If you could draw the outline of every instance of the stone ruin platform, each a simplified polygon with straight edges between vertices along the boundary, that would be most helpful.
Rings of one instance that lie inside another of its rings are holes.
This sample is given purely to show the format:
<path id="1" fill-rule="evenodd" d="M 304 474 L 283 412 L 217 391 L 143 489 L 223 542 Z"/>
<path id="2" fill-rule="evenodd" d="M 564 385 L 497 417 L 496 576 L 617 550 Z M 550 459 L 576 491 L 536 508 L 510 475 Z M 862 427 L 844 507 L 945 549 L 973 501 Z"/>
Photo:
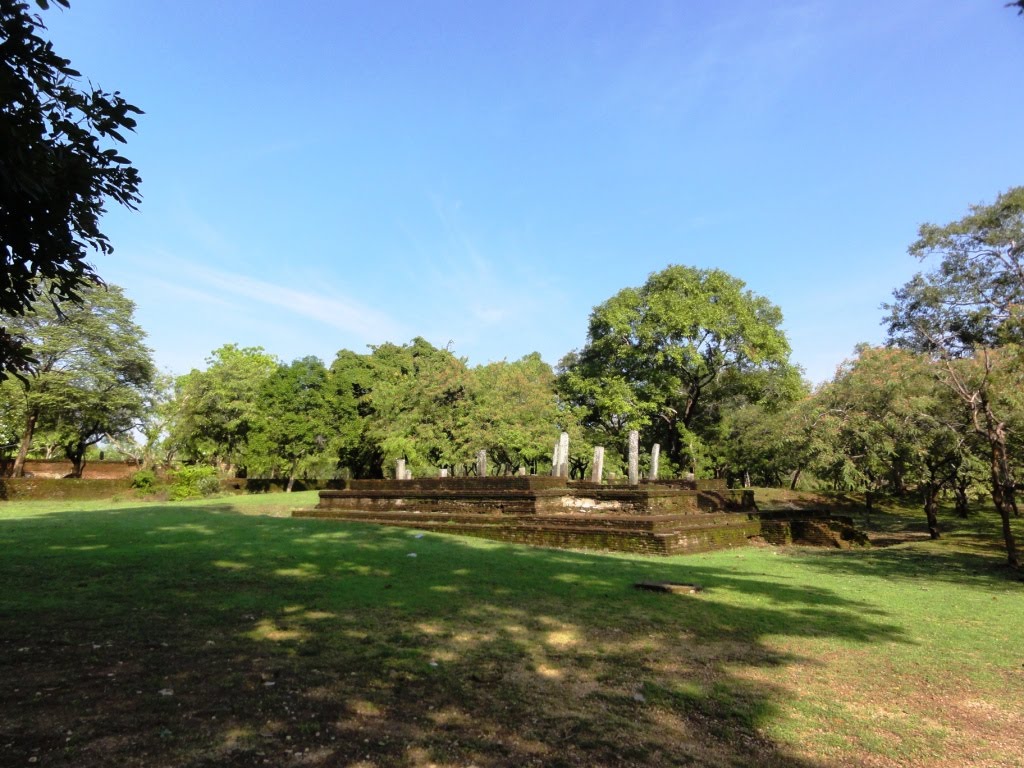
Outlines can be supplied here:
<path id="1" fill-rule="evenodd" d="M 605 485 L 545 476 L 516 476 L 508 477 L 451 477 L 398 480 L 354 480 L 342 490 L 322 490 L 317 508 L 293 512 L 292 516 L 389 525 L 559 548 L 611 550 L 663 555 L 699 552 L 745 545 L 755 539 L 775 544 L 802 543 L 847 547 L 858 535 L 848 520 L 832 517 L 825 513 L 803 511 L 787 516 L 774 513 L 762 516 L 756 507 L 752 490 L 727 490 L 724 481 L 652 481 L 634 485 Z"/>

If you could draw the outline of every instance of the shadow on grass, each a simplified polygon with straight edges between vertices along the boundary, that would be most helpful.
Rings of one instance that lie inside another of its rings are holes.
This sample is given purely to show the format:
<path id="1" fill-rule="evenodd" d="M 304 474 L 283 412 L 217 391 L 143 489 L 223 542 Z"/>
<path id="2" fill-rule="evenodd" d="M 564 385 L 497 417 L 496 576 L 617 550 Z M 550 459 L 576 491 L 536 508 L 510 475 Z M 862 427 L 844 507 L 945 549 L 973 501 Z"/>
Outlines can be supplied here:
<path id="1" fill-rule="evenodd" d="M 844 573 L 853 576 L 871 576 L 893 580 L 917 580 L 969 585 L 975 587 L 1002 591 L 1011 585 L 1019 586 L 1024 575 L 1006 566 L 1005 554 L 990 539 L 961 535 L 954 541 L 926 542 L 857 551 L 822 550 L 801 550 L 801 557 L 808 567 L 815 567 L 830 574 Z"/>
<path id="2" fill-rule="evenodd" d="M 326 521 L 241 517 L 227 505 L 185 508 L 170 506 L 61 514 L 0 523 L 5 553 L 0 563 L 0 764 L 64 760 L 82 767 L 141 762 L 151 766 L 298 765 L 477 766 L 744 765 L 814 767 L 765 733 L 787 693 L 756 672 L 808 661 L 779 653 L 765 636 L 827 637 L 847 643 L 902 642 L 903 633 L 875 608 L 821 588 L 712 565 L 570 553 Z M 651 594 L 632 589 L 633 582 L 650 579 L 700 583 L 708 590 L 699 597 Z"/>

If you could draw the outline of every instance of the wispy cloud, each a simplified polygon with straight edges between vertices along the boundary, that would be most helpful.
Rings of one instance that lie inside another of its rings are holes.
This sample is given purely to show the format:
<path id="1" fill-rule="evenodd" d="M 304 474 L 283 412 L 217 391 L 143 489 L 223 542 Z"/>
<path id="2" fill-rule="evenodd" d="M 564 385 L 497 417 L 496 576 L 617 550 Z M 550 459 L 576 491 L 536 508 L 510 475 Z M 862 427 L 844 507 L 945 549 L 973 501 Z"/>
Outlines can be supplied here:
<path id="1" fill-rule="evenodd" d="M 308 318 L 346 333 L 363 342 L 371 342 L 402 337 L 405 332 L 401 325 L 389 315 L 344 296 L 334 294 L 330 295 L 307 289 L 294 287 L 215 269 L 174 257 L 165 257 L 160 261 L 180 278 L 178 282 L 165 278 L 160 280 L 168 289 L 198 302 L 216 306 L 232 306 L 222 296 L 244 299 L 246 305 L 257 304 L 274 307 L 292 314 Z M 208 291 L 196 289 L 196 285 L 217 290 L 219 297 Z"/>
<path id="2" fill-rule="evenodd" d="M 220 307 L 234 311 L 238 309 L 238 305 L 223 298 L 207 292 L 159 278 L 143 276 L 140 282 L 155 289 L 162 295 L 166 297 L 175 297 L 209 306 Z"/>

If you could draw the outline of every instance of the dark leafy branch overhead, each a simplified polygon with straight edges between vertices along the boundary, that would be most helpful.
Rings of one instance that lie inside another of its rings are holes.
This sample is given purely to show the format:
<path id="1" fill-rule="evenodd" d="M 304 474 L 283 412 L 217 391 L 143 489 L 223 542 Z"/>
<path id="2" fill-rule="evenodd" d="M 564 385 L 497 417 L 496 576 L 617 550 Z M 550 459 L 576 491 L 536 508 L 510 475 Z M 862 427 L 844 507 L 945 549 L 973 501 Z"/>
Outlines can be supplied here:
<path id="1" fill-rule="evenodd" d="M 112 245 L 99 226 L 108 198 L 133 210 L 140 201 L 138 172 L 116 148 L 136 126 L 135 115 L 142 113 L 120 95 L 81 81 L 81 74 L 39 34 L 45 27 L 41 18 L 20 0 L 0 0 L 0 264 L 0 379 L 12 372 L 29 371 L 35 361 L 25 339 L 11 332 L 2 318 L 25 315 L 39 298 L 47 298 L 58 311 L 62 302 L 80 302 L 83 286 L 100 280 L 86 258 L 90 252 L 111 253 Z M 45 11 L 50 5 L 44 0 L 35 3 Z M 58 6 L 68 7 L 67 0 L 53 0 Z"/>

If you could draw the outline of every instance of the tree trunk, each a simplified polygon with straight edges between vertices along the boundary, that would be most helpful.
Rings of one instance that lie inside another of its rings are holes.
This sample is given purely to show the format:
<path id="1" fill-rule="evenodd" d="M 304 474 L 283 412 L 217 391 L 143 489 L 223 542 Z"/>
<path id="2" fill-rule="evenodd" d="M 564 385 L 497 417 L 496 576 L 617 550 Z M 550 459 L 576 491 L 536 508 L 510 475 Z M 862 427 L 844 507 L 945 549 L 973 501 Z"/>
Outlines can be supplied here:
<path id="1" fill-rule="evenodd" d="M 1001 519 L 1008 565 L 1015 569 L 1020 569 L 1020 563 L 1012 530 L 1010 518 L 1017 510 L 1015 495 L 1015 488 L 1007 448 L 1007 444 L 1004 424 L 996 419 L 988 402 L 983 401 L 986 431 L 991 453 L 990 468 L 993 500 Z"/>
<path id="2" fill-rule="evenodd" d="M 1018 557 L 1010 519 L 1015 509 L 1014 487 L 1012 481 L 1007 483 L 1003 470 L 1006 463 L 1006 444 L 993 443 L 991 447 L 992 454 L 991 467 L 993 500 L 1001 519 L 1003 536 L 1007 553 L 1007 561 L 1009 566 L 1016 569 L 1020 569 L 1020 562 Z"/>
<path id="3" fill-rule="evenodd" d="M 799 468 L 794 471 L 790 485 L 790 490 L 795 491 L 803 468 Z"/>
<path id="4" fill-rule="evenodd" d="M 939 484 L 932 480 L 924 484 L 924 509 L 928 527 L 929 534 L 931 539 L 936 540 L 940 538 L 938 527 L 937 512 L 937 501 L 939 490 Z"/>
<path id="5" fill-rule="evenodd" d="M 286 492 L 288 493 L 292 492 L 296 476 L 299 459 L 295 458 L 292 463 L 289 474 L 288 482 L 286 488 Z"/>
<path id="6" fill-rule="evenodd" d="M 29 412 L 17 455 L 12 470 L 12 477 L 24 477 L 24 467 L 28 452 L 31 446 L 34 430 L 38 419 L 39 413 L 37 409 L 34 409 Z"/>
<path id="7" fill-rule="evenodd" d="M 956 510 L 956 514 L 961 518 L 967 519 L 969 513 L 969 502 L 967 490 L 968 486 L 966 482 L 962 481 L 957 481 L 954 487 Z"/>
<path id="8" fill-rule="evenodd" d="M 81 479 L 83 475 L 85 463 L 84 457 L 87 447 L 84 443 L 80 443 L 65 445 L 65 455 L 72 464 L 72 471 L 67 477 Z"/>

